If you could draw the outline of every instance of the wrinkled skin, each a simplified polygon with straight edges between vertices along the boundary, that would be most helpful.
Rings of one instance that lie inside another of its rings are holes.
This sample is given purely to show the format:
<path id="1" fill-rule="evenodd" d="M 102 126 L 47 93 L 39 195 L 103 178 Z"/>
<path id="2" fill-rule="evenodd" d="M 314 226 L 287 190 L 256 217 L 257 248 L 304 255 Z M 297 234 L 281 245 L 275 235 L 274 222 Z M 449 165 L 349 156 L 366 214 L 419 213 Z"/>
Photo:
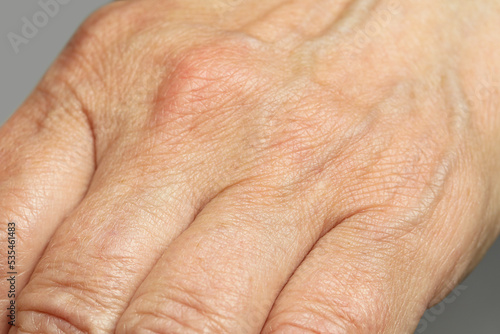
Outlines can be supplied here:
<path id="1" fill-rule="evenodd" d="M 17 223 L 17 333 L 265 333 L 412 333 L 425 309 L 442 299 L 475 265 L 499 233 L 500 138 L 499 85 L 500 64 L 499 3 L 494 1 L 410 0 L 406 1 L 290 0 L 196 1 L 137 0 L 116 2 L 97 12 L 82 26 L 27 101 L 0 130 L 0 223 L 5 231 L 8 221 Z M 6 295 L 1 294 L 2 313 L 5 320 Z M 7 281 L 2 276 L 1 291 L 7 291 Z M 2 236 L 2 250 L 7 248 L 5 232 Z M 9 331 L 5 321 L 0 322 L 1 331 Z M 2 275 L 7 271 L 5 260 L 0 265 Z"/>

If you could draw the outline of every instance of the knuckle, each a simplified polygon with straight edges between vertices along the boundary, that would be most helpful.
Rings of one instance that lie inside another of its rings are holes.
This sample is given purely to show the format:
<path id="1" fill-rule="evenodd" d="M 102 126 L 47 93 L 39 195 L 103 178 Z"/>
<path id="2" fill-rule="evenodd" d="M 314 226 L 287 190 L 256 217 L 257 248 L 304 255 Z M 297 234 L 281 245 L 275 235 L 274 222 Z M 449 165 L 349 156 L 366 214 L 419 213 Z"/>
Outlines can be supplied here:
<path id="1" fill-rule="evenodd" d="M 296 324 L 294 323 L 283 323 L 271 331 L 265 334 L 284 334 L 293 333 L 314 334 L 321 333 L 314 329 L 310 329 L 305 327 L 306 326 Z"/>
<path id="2" fill-rule="evenodd" d="M 82 24 L 78 29 L 71 41 L 69 46 L 76 47 L 80 47 L 84 49 L 90 48 L 89 52 L 96 51 L 96 45 L 102 46 L 125 37 L 127 32 L 131 30 L 134 25 L 129 23 L 134 22 L 131 10 L 132 6 L 130 2 L 117 1 L 104 6 L 92 13 Z"/>
<path id="3" fill-rule="evenodd" d="M 30 282 L 21 293 L 18 300 L 19 316 L 19 327 L 29 333 L 52 332 L 58 329 L 66 329 L 71 333 L 88 333 L 109 331 L 110 324 L 105 321 L 98 321 L 96 314 L 109 311 L 124 303 L 118 294 L 112 290 L 103 292 L 97 288 L 103 284 L 94 280 L 106 281 L 113 286 L 107 278 L 99 275 L 89 276 L 84 279 L 75 274 L 74 262 L 66 261 L 64 270 L 56 270 L 44 265 L 43 274 L 35 272 Z M 71 271 L 66 268 L 73 268 Z M 89 277 L 96 277 L 90 280 Z"/>
<path id="4" fill-rule="evenodd" d="M 64 317 L 59 311 L 55 310 L 51 311 L 26 310 L 24 311 L 19 311 L 17 329 L 23 333 L 28 333 L 32 334 L 39 333 L 51 333 L 55 332 L 70 333 L 85 333 L 89 331 L 77 327 L 67 320 Z"/>
<path id="5" fill-rule="evenodd" d="M 299 81 L 297 91 L 293 92 L 292 96 L 287 96 L 282 107 L 282 112 L 276 113 L 275 126 L 270 131 L 269 139 L 266 143 L 267 153 L 270 158 L 280 156 L 279 160 L 271 165 L 289 177 L 292 173 L 291 184 L 308 187 L 310 183 L 320 180 L 334 180 L 340 174 L 343 178 L 348 179 L 358 165 L 357 156 L 363 154 L 366 149 L 363 145 L 369 140 L 367 134 L 374 121 L 370 119 L 366 120 L 348 111 L 349 102 L 345 102 L 342 97 L 335 97 L 338 101 L 331 101 L 332 97 L 314 87 L 300 90 L 304 83 Z"/>
<path id="6" fill-rule="evenodd" d="M 228 118 L 233 120 L 242 104 L 263 85 L 263 77 L 255 63 L 257 59 L 249 53 L 255 53 L 255 46 L 244 37 L 222 37 L 219 41 L 205 42 L 201 45 L 189 47 L 171 58 L 172 65 L 168 74 L 158 88 L 154 108 L 149 124 L 153 128 L 164 128 L 168 124 L 173 124 L 192 131 L 200 130 L 200 125 L 209 123 L 214 128 L 220 127 L 223 115 L 226 123 Z"/>
<path id="7" fill-rule="evenodd" d="M 194 296 L 187 292 L 177 292 L 173 293 L 155 294 L 150 293 L 142 295 L 133 305 L 133 312 L 127 311 L 127 316 L 121 319 L 118 327 L 118 333 L 128 334 L 145 331 L 149 332 L 170 334 L 177 333 L 187 333 L 191 334 L 210 333 L 227 333 L 220 324 L 220 320 L 217 315 L 206 307 Z"/>
<path id="8" fill-rule="evenodd" d="M 299 331 L 303 333 L 382 333 L 384 328 L 383 322 L 380 318 L 381 314 L 373 314 L 372 310 L 369 310 L 358 303 L 354 303 L 349 300 L 337 300 L 340 304 L 336 304 L 334 312 L 331 304 L 317 303 L 313 305 L 309 305 L 305 311 L 284 313 L 279 314 L 279 321 L 272 320 L 272 325 L 269 334 L 275 334 L 294 333 Z"/>
<path id="9" fill-rule="evenodd" d="M 268 329 L 275 329 L 276 333 L 287 333 L 282 327 L 286 328 L 292 326 L 306 329 L 314 333 L 383 333 L 390 319 L 391 311 L 389 302 L 393 297 L 385 285 L 384 275 L 377 273 L 375 269 L 367 269 L 368 265 L 353 271 L 340 271 L 334 276 L 326 273 L 322 274 L 303 288 L 310 292 L 305 295 L 298 295 L 298 302 L 278 310 L 270 319 Z"/>
<path id="10" fill-rule="evenodd" d="M 138 45 L 142 40 L 142 44 L 150 41 L 144 32 L 151 24 L 151 16 L 139 2 L 117 1 L 104 6 L 89 16 L 77 30 L 58 59 L 53 66 L 51 72 L 59 79 L 61 75 L 74 87 L 88 95 L 92 95 L 104 91 L 109 93 L 116 92 L 112 88 L 126 79 L 132 80 L 130 76 L 132 69 L 130 64 L 137 64 L 139 58 L 151 49 L 144 50 L 144 45 Z"/>
<path id="11" fill-rule="evenodd" d="M 104 6 L 95 12 L 88 18 L 84 22 L 77 30 L 58 59 L 54 64 L 46 77 L 50 79 L 50 85 L 54 82 L 59 83 L 63 78 L 66 83 L 70 83 L 69 87 L 80 87 L 80 91 L 101 91 L 106 88 L 105 72 L 109 70 L 110 65 L 108 59 L 114 56 L 118 60 L 116 47 L 120 42 L 125 41 L 128 36 L 126 29 L 130 29 L 131 24 L 125 24 L 127 16 L 124 12 L 125 7 L 128 2 L 124 1 L 120 1 Z"/>
<path id="12" fill-rule="evenodd" d="M 356 202 L 368 207 L 390 210 L 402 214 L 408 211 L 421 209 L 427 193 L 435 191 L 434 198 L 430 198 L 428 193 L 428 200 L 437 200 L 439 196 L 439 170 L 446 163 L 438 160 L 437 154 L 426 154 L 413 145 L 402 143 L 402 147 L 384 147 L 378 150 L 374 149 L 375 154 L 370 154 L 367 159 L 358 159 L 359 164 L 354 171 L 347 171 L 359 177 L 352 180 L 353 184 L 352 189 L 356 191 Z"/>

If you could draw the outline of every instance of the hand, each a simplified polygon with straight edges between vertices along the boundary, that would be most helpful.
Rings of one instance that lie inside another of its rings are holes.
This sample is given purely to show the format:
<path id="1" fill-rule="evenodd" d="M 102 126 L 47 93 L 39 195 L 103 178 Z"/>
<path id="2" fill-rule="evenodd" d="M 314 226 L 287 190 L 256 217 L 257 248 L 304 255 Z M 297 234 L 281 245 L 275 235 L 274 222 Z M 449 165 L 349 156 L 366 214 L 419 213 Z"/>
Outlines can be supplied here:
<path id="1" fill-rule="evenodd" d="M 29 98 L 0 131 L 0 207 L 2 231 L 10 221 L 16 223 L 17 303 L 16 333 L 307 333 L 411 333 L 425 309 L 439 300 L 472 269 L 499 233 L 500 123 L 498 86 L 500 36 L 497 30 L 500 8 L 496 1 L 326 1 L 312 0 L 178 1 L 140 0 L 115 2 L 92 16 L 81 28 Z M 2 278 L 2 291 L 8 290 L 9 281 Z M 5 316 L 8 300 L 4 299 L 1 306 Z M 4 260 L 0 272 L 9 271 Z"/>

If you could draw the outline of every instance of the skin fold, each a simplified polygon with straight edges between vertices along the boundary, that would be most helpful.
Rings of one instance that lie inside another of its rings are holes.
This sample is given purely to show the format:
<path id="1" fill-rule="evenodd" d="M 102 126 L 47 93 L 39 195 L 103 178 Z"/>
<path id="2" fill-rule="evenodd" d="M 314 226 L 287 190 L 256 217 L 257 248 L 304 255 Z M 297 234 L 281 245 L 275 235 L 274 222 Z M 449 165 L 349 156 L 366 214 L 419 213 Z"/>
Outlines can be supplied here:
<path id="1" fill-rule="evenodd" d="M 500 34 L 498 1 L 406 0 L 134 0 L 115 2 L 99 10 L 83 24 L 28 99 L 0 130 L 0 224 L 5 231 L 9 222 L 17 223 L 17 327 L 0 322 L 1 333 L 68 333 L 115 334 L 150 333 L 284 334 L 303 333 L 413 333 L 423 312 L 441 299 L 470 272 L 499 234 L 500 184 Z M 0 291 L 8 291 L 6 261 L 1 261 Z M 2 319 L 6 319 L 7 295 L 0 295 Z M 6 233 L 1 236 L 2 249 L 7 249 Z"/>

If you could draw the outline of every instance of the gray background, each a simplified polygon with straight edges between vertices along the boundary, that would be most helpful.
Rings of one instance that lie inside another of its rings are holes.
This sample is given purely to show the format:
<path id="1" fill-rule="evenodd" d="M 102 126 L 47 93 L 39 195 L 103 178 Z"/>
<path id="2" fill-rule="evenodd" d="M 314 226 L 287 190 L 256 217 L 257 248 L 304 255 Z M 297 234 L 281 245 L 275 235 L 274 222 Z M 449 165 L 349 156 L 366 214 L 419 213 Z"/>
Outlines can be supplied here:
<path id="1" fill-rule="evenodd" d="M 73 1 L 61 6 L 59 13 L 49 21 L 27 45 L 21 45 L 19 54 L 15 54 L 7 37 L 10 31 L 21 35 L 22 17 L 31 18 L 40 8 L 37 1 L 15 0 L 1 0 L 0 5 L 0 35 L 1 39 L 0 54 L 0 98 L 2 105 L 0 112 L 0 125 L 16 110 L 29 93 L 78 26 L 90 12 L 110 1 L 102 0 L 95 0 Z M 500 334 L 500 238 L 476 269 L 463 283 L 458 296 L 440 304 L 438 308 L 427 311 L 419 328 L 416 333 L 439 334 L 469 334 L 473 333 Z M 424 321 L 427 326 L 424 330 Z"/>

